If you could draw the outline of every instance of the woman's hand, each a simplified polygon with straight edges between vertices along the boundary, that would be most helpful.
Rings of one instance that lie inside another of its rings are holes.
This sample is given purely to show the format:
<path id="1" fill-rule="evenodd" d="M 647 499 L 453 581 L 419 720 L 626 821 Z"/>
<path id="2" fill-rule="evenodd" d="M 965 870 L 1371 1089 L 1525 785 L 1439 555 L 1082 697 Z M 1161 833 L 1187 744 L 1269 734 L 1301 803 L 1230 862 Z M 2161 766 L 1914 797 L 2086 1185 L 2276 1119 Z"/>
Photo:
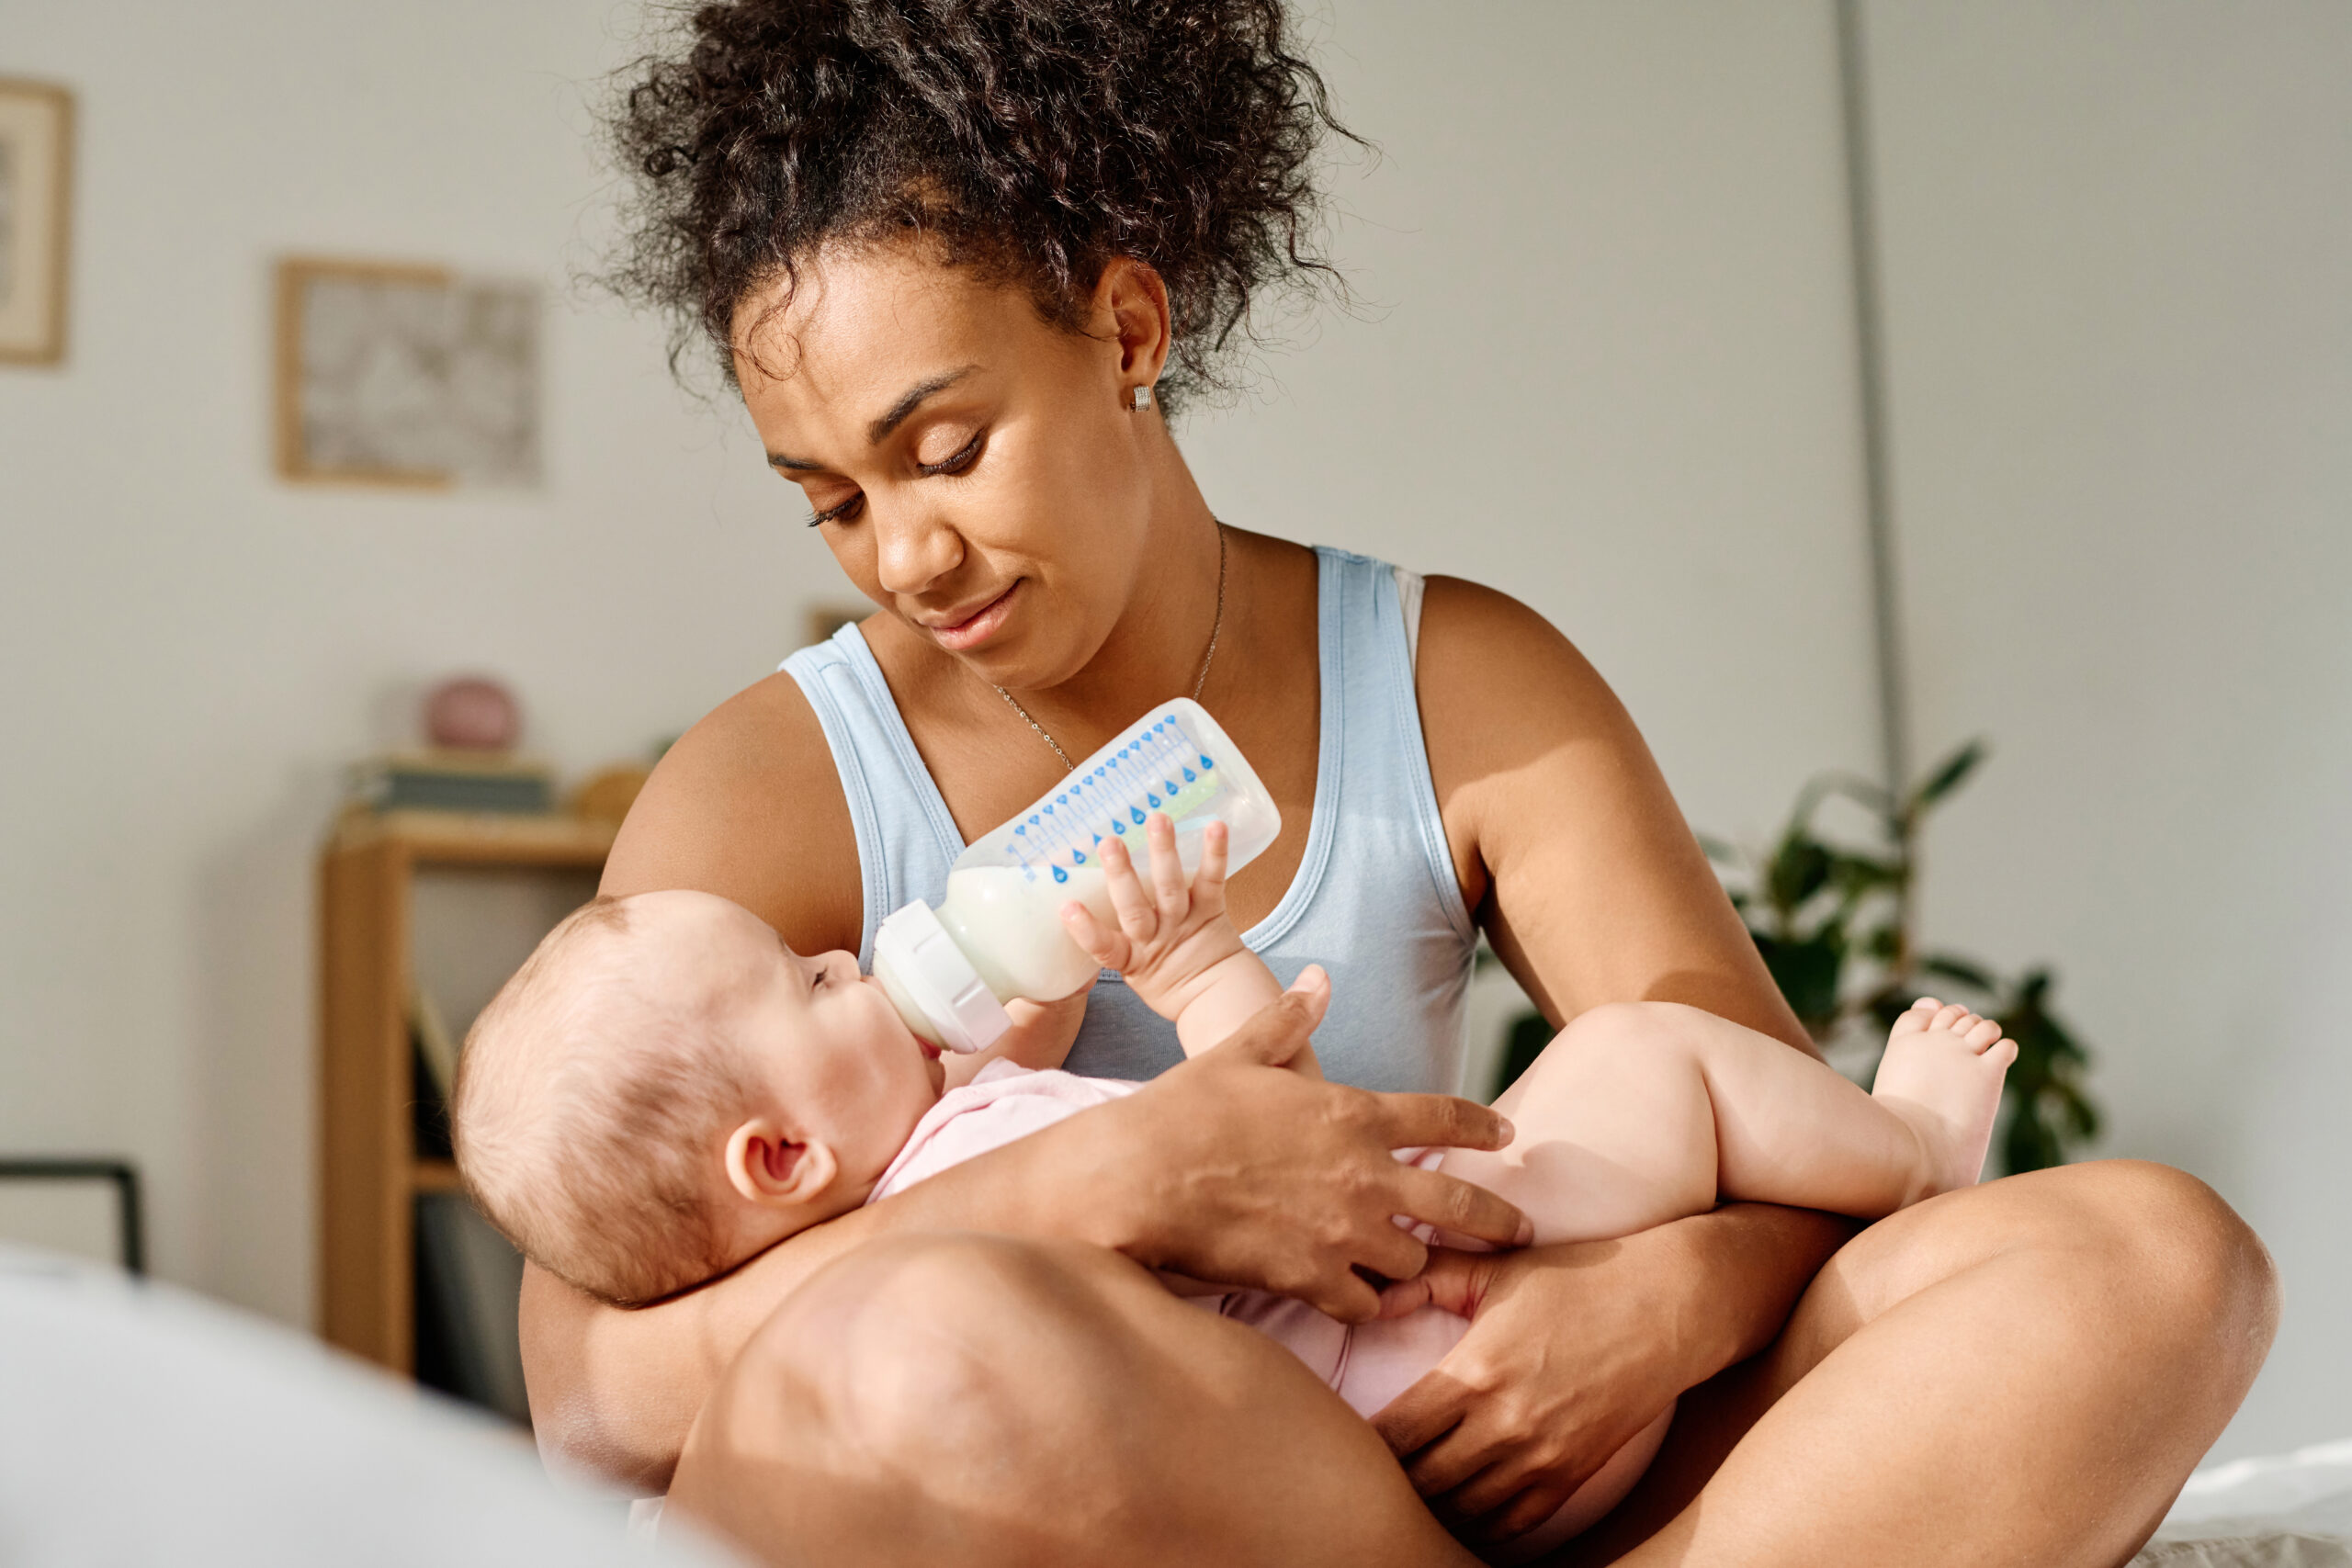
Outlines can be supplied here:
<path id="1" fill-rule="evenodd" d="M 1262 1289 L 1299 1299 L 1342 1321 L 1366 1321 L 1379 1310 L 1377 1291 L 1365 1276 L 1405 1280 L 1421 1272 L 1430 1250 L 1394 1222 L 1398 1214 L 1502 1246 L 1522 1244 L 1532 1229 L 1513 1205 L 1471 1182 L 1397 1163 L 1391 1150 L 1414 1145 L 1500 1149 L 1513 1135 L 1505 1118 L 1471 1101 L 1442 1095 L 1373 1093 L 1278 1070 L 1303 1048 L 1328 999 L 1328 983 L 1315 971 L 1212 1050 L 1170 1070 L 1134 1095 L 1071 1119 L 1065 1126 L 1090 1132 L 1100 1153 L 1073 1166 L 1094 1173 L 1113 1244 L 1145 1265 L 1224 1284 Z"/>
<path id="2" fill-rule="evenodd" d="M 1498 1544 L 1538 1526 L 1611 1456 L 1684 1392 L 1770 1342 L 1816 1267 L 1851 1231 L 1835 1217 L 1761 1205 L 1736 1205 L 1615 1240 L 1562 1245 L 1498 1255 L 1436 1250 L 1426 1272 L 1385 1292 L 1384 1316 L 1433 1304 L 1471 1319 L 1470 1330 L 1442 1360 L 1372 1420 L 1434 1511 L 1465 1539 Z"/>

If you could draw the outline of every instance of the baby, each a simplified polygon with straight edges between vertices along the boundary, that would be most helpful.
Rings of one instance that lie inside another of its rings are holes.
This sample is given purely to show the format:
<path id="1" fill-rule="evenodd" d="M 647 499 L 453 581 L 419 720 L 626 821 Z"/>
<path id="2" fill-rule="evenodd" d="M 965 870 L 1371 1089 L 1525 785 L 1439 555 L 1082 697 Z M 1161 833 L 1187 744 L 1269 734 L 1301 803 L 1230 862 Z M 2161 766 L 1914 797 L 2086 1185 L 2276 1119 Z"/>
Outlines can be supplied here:
<path id="1" fill-rule="evenodd" d="M 453 1107 L 458 1163 L 484 1213 L 534 1260 L 582 1290 L 618 1304 L 647 1303 L 711 1279 L 790 1235 L 1139 1086 L 990 1060 L 967 1086 L 945 1089 L 946 1067 L 846 952 L 803 958 L 744 908 L 708 894 L 675 891 L 595 901 L 560 923 L 482 1014 L 463 1050 Z M 1780 1042 L 1689 1006 L 1621 1003 L 1580 1014 L 1497 1104 L 1517 1130 L 1504 1151 L 1399 1151 L 1506 1196 L 1532 1220 L 1536 1245 L 1620 1236 L 1741 1199 L 1875 1217 L 1977 1179 L 2013 1047 L 1995 1022 L 1924 999 L 1896 1023 L 1871 1094 Z M 1188 885 L 1165 817 L 1148 823 L 1150 886 L 1114 841 L 1102 857 L 1117 929 L 1105 929 L 1075 901 L 1062 914 L 1072 939 L 1175 1024 L 1184 1051 L 1198 1055 L 1279 996 L 1282 987 L 1226 916 L 1224 829 L 1214 825 Z M 1238 1291 L 1200 1300 L 1288 1346 L 1361 1414 L 1373 1415 L 1442 1357 L 1466 1330 L 1466 1320 L 1428 1305 L 1351 1327 L 1284 1298 Z M 1671 1410 L 1619 1452 L 1513 1555 L 1565 1539 L 1615 1504 L 1656 1452 Z"/>

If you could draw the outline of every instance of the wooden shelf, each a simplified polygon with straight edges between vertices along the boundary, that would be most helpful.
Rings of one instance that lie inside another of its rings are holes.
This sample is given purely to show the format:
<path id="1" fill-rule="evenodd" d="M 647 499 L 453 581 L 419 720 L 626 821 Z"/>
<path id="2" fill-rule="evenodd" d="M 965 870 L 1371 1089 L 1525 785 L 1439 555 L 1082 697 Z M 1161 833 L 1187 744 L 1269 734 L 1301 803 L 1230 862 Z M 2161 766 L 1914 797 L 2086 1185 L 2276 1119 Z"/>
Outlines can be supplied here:
<path id="1" fill-rule="evenodd" d="M 512 866 L 542 865 L 593 869 L 602 866 L 615 840 L 616 823 L 563 815 L 537 816 L 408 810 L 378 813 L 354 808 L 338 821 L 329 853 L 355 852 L 379 845 L 392 845 L 413 863 Z"/>
<path id="2" fill-rule="evenodd" d="M 614 824 L 566 816 L 527 817 L 405 810 L 378 813 L 354 808 L 337 820 L 321 860 L 320 1325 L 326 1340 L 399 1372 L 415 1371 L 414 1213 L 418 1195 L 459 1190 L 453 1163 L 417 1157 L 413 1134 L 414 1066 L 408 1010 L 415 990 L 413 888 L 418 870 L 445 867 L 592 872 L 602 866 L 616 834 Z"/>

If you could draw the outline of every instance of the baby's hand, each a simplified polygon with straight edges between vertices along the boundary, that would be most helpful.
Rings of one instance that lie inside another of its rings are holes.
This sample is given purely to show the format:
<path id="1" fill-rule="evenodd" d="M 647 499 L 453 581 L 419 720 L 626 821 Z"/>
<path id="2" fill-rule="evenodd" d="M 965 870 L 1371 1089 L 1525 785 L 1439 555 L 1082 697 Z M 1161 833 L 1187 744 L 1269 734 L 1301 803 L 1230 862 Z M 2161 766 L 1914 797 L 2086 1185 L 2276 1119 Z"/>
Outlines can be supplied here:
<path id="1" fill-rule="evenodd" d="M 1171 1020 L 1215 982 L 1218 965 L 1248 952 L 1225 908 L 1227 831 L 1223 822 L 1211 822 L 1204 832 L 1201 863 L 1189 886 L 1186 883 L 1170 819 L 1155 812 L 1145 825 L 1150 854 L 1151 887 L 1145 887 L 1124 844 L 1114 839 L 1102 843 L 1100 855 L 1117 928 L 1106 931 L 1084 904 L 1072 899 L 1059 913 L 1073 940 L 1098 963 L 1123 973 L 1132 988 L 1154 1010 Z"/>

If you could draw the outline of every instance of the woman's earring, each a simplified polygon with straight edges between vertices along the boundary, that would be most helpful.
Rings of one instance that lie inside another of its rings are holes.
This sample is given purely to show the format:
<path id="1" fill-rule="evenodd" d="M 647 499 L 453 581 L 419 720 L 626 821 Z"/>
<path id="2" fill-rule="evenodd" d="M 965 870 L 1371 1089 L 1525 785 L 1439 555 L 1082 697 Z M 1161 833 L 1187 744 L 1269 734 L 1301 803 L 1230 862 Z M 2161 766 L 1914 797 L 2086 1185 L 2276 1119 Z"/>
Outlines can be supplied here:
<path id="1" fill-rule="evenodd" d="M 1153 405 L 1153 396 L 1151 389 L 1148 384 L 1137 384 L 1131 391 L 1131 409 L 1136 412 L 1148 411 Z"/>

